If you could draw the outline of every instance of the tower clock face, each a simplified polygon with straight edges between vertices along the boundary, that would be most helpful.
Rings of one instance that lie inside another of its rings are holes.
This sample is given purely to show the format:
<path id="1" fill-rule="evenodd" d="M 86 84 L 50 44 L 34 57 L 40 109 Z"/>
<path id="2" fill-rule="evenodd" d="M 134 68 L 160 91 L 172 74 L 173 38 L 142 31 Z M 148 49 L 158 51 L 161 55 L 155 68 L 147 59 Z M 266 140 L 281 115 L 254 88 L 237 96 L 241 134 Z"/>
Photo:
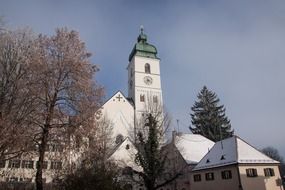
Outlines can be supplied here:
<path id="1" fill-rule="evenodd" d="M 144 79 L 144 83 L 148 85 L 151 85 L 153 81 L 153 79 L 149 76 L 145 76 Z"/>

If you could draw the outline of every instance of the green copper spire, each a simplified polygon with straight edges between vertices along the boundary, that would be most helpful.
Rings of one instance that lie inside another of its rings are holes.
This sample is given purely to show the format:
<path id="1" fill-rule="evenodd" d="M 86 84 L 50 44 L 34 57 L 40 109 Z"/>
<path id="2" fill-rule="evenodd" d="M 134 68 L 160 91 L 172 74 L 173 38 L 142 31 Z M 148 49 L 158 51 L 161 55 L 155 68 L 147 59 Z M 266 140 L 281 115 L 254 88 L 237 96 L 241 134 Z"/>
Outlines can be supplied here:
<path id="1" fill-rule="evenodd" d="M 141 27 L 140 31 L 141 30 L 140 34 L 137 39 L 137 42 L 134 47 L 130 55 L 129 56 L 129 61 L 131 61 L 133 57 L 133 56 L 137 55 L 139 56 L 153 58 L 157 58 L 157 52 L 156 47 L 152 45 L 147 43 L 147 36 L 148 35 L 144 34 L 144 30 L 142 26 Z"/>

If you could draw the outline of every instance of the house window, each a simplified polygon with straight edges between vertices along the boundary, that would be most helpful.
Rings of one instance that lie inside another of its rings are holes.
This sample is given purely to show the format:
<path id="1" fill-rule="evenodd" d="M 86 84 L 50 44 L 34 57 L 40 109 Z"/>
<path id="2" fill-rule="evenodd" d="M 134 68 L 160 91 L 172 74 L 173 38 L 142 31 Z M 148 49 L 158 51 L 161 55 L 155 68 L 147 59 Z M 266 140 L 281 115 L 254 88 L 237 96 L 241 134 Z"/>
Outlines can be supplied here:
<path id="1" fill-rule="evenodd" d="M 205 176 L 206 180 L 209 181 L 214 180 L 214 173 L 210 172 L 212 173 L 206 173 Z"/>
<path id="2" fill-rule="evenodd" d="M 145 102 L 145 95 L 142 95 L 141 93 L 140 98 L 140 102 Z"/>
<path id="3" fill-rule="evenodd" d="M 258 175 L 257 174 L 257 170 L 253 168 L 250 168 L 246 169 L 247 178 L 248 177 L 257 177 Z"/>
<path id="4" fill-rule="evenodd" d="M 22 168 L 26 168 L 33 169 L 33 167 L 34 161 L 26 160 L 22 160 Z"/>
<path id="5" fill-rule="evenodd" d="M 194 182 L 202 181 L 201 180 L 201 174 L 196 174 L 192 177 L 194 178 Z"/>
<path id="6" fill-rule="evenodd" d="M 153 96 L 153 103 L 158 103 L 158 97 L 157 96 Z"/>
<path id="7" fill-rule="evenodd" d="M 221 172 L 222 178 L 223 179 L 232 179 L 232 174 L 230 170 L 225 170 L 227 171 L 223 171 Z"/>
<path id="8" fill-rule="evenodd" d="M 60 144 L 54 143 L 56 144 L 49 144 L 49 148 L 48 151 L 53 152 L 63 152 L 63 146 Z"/>
<path id="9" fill-rule="evenodd" d="M 51 169 L 60 170 L 62 169 L 62 162 L 58 161 L 52 161 L 51 164 Z"/>
<path id="10" fill-rule="evenodd" d="M 5 162 L 6 164 L 5 160 L 0 160 L 0 168 L 5 168 Z"/>
<path id="11" fill-rule="evenodd" d="M 145 65 L 145 73 L 151 73 L 150 66 L 149 62 L 148 64 L 147 62 Z"/>
<path id="12" fill-rule="evenodd" d="M 264 173 L 266 177 L 275 176 L 274 169 L 272 168 L 265 168 L 264 171 Z"/>
<path id="13" fill-rule="evenodd" d="M 31 183 L 32 182 L 32 178 L 19 178 L 19 181 L 22 182 Z"/>
<path id="14" fill-rule="evenodd" d="M 48 165 L 48 161 L 44 161 L 42 167 L 42 169 L 47 169 Z M 37 160 L 37 164 L 38 166 L 38 162 Z"/>
<path id="15" fill-rule="evenodd" d="M 52 183 L 61 183 L 62 181 L 62 179 L 56 178 L 55 177 L 52 181 Z"/>
<path id="16" fill-rule="evenodd" d="M 18 182 L 18 178 L 16 177 L 9 177 L 11 178 L 7 178 L 6 181 L 11 182 Z"/>
<path id="17" fill-rule="evenodd" d="M 20 160 L 10 160 L 9 163 L 8 167 L 11 168 L 20 168 Z"/>

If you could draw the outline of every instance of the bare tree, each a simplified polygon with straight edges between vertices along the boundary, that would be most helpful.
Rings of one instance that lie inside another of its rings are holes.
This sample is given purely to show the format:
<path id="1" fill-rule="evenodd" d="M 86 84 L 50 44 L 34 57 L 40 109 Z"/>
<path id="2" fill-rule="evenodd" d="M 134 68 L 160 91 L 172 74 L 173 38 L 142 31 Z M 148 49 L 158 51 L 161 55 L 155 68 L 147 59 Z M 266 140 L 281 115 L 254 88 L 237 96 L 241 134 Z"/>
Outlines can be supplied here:
<path id="1" fill-rule="evenodd" d="M 148 116 L 151 114 L 154 119 L 157 123 L 157 127 L 158 139 L 161 147 L 166 141 L 166 135 L 170 127 L 171 122 L 171 118 L 167 111 L 164 110 L 166 110 L 161 103 L 162 102 L 154 102 L 152 96 L 147 96 L 143 111 L 141 109 L 141 114 L 137 114 L 136 116 L 135 123 L 135 132 L 134 136 L 131 136 L 133 141 L 136 142 L 139 133 L 140 133 L 145 137 L 147 137 L 149 132 L 147 127 L 145 127 L 145 123 Z"/>
<path id="2" fill-rule="evenodd" d="M 28 135 L 30 123 L 27 119 L 34 110 L 34 104 L 30 89 L 30 67 L 32 59 L 35 53 L 34 42 L 34 38 L 31 32 L 27 30 L 18 30 L 14 31 L 2 30 L 0 32 L 0 137 L 0 159 L 9 159 L 18 156 L 29 147 Z"/>
<path id="3" fill-rule="evenodd" d="M 50 37 L 41 35 L 37 38 L 37 55 L 33 57 L 33 64 L 30 69 L 32 70 L 31 77 L 33 93 L 36 104 L 35 111 L 30 119 L 33 123 L 35 132 L 33 139 L 38 148 L 38 160 L 36 176 L 36 188 L 39 190 L 43 189 L 42 175 L 45 152 L 49 141 L 62 140 L 63 136 L 58 131 L 62 132 L 66 131 L 73 126 L 73 133 L 77 128 L 86 126 L 86 122 L 93 121 L 88 118 L 93 117 L 94 112 L 98 109 L 101 103 L 102 92 L 102 88 L 97 85 L 93 79 L 94 75 L 98 68 L 92 64 L 88 58 L 92 55 L 86 49 L 85 45 L 79 38 L 78 32 L 70 31 L 66 29 L 57 29 L 55 35 Z M 70 117 L 73 118 L 71 123 Z"/>
<path id="4" fill-rule="evenodd" d="M 277 149 L 273 147 L 266 147 L 260 150 L 262 151 L 262 152 L 269 157 L 275 160 L 281 162 L 279 163 L 284 163 L 284 159 L 283 158 L 279 153 Z"/>
<path id="5" fill-rule="evenodd" d="M 96 112 L 94 121 L 92 127 L 88 128 L 81 128 L 80 133 L 84 134 L 86 138 L 82 139 L 80 143 L 84 143 L 80 146 L 85 148 L 82 151 L 82 156 L 78 167 L 74 170 L 66 175 L 63 182 L 64 189 L 93 189 L 120 190 L 122 189 L 121 184 L 119 180 L 119 169 L 117 165 L 110 160 L 108 160 L 108 156 L 112 148 L 112 127 L 109 120 L 105 117 L 102 117 L 100 113 Z M 78 137 L 82 137 L 81 135 Z"/>
<path id="6" fill-rule="evenodd" d="M 83 150 L 83 154 L 84 154 L 82 158 L 83 159 L 82 163 L 90 163 L 90 165 L 99 164 L 103 164 L 107 161 L 109 154 L 112 150 L 112 140 L 113 142 L 112 135 L 112 126 L 109 119 L 108 118 L 103 116 L 99 113 L 98 112 L 95 114 L 95 118 L 93 124 L 93 126 L 88 128 L 88 131 L 83 132 L 87 138 L 85 142 L 87 142 L 85 145 L 85 149 Z"/>

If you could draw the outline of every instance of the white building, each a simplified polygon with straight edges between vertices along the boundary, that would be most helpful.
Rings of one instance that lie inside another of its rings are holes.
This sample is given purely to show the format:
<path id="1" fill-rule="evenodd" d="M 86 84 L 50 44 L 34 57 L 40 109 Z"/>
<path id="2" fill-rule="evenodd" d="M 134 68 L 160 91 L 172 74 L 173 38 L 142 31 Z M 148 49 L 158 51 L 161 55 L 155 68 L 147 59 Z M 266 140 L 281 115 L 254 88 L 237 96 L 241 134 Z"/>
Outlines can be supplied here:
<path id="1" fill-rule="evenodd" d="M 255 189 L 262 190 L 283 190 L 282 182 L 278 166 L 281 164 L 265 155 L 243 140 L 236 136 L 223 140 L 215 143 L 213 147 L 203 158 L 192 171 L 191 176 L 192 190 L 226 190 L 230 189 L 235 190 L 251 190 Z"/>

